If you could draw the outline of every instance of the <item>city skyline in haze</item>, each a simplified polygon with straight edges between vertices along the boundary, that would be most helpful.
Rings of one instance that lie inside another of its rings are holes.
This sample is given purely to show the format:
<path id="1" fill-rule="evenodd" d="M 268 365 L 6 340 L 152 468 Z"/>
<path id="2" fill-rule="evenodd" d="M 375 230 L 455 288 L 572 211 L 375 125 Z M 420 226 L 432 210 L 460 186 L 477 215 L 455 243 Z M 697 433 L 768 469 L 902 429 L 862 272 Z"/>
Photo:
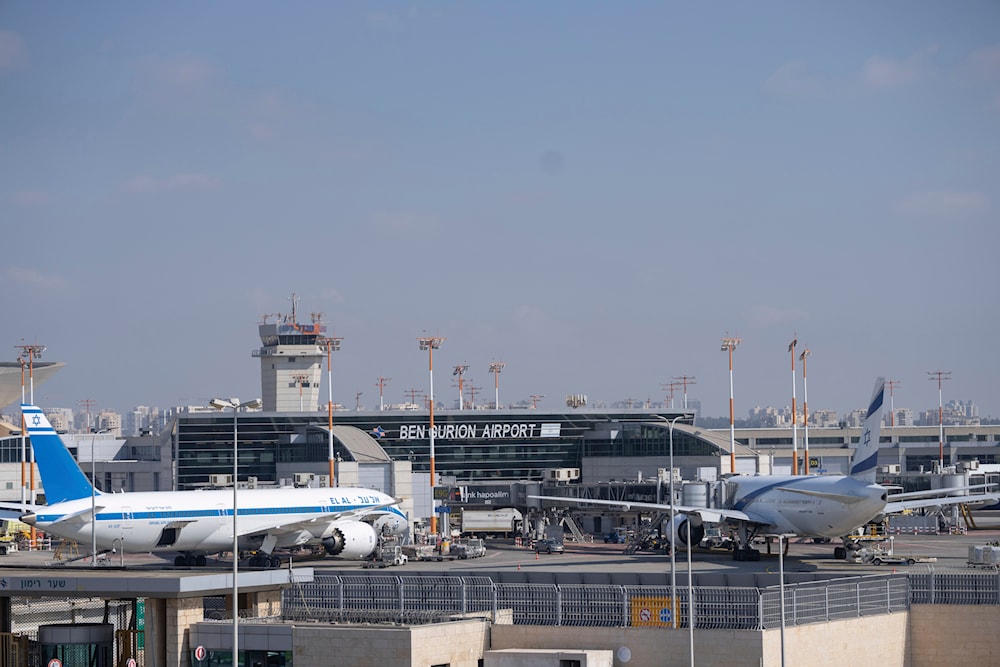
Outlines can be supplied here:
<path id="1" fill-rule="evenodd" d="M 322 313 L 331 334 L 345 339 L 333 360 L 334 402 L 377 406 L 380 375 L 394 404 L 428 385 L 428 359 L 415 340 L 425 334 L 447 338 L 434 356 L 435 399 L 457 400 L 451 369 L 463 363 L 481 398 L 493 400 L 492 361 L 503 361 L 498 390 L 504 406 L 542 395 L 538 409 L 564 409 L 567 394 L 584 394 L 591 404 L 665 399 L 664 385 L 686 375 L 705 416 L 728 416 L 730 375 L 723 337 L 743 339 L 733 355 L 734 413 L 792 403 L 789 342 L 808 349 L 808 406 L 846 412 L 865 405 L 878 375 L 897 380 L 894 403 L 920 412 L 938 406 L 938 386 L 928 372 L 947 371 L 942 400 L 973 400 L 984 418 L 1000 416 L 995 250 L 1000 246 L 1000 5 L 985 1 L 945 5 L 931 2 L 718 4 L 554 2 L 534 5 L 357 3 L 180 2 L 167 4 L 56 5 L 13 3 L 0 8 L 0 89 L 6 104 L 0 131 L 0 210 L 7 253 L 0 274 L 1 339 L 12 361 L 21 342 L 47 345 L 43 358 L 67 365 L 37 391 L 39 404 L 72 407 L 85 398 L 121 412 L 137 405 L 202 405 L 214 396 L 260 396 L 257 325 L 263 313 L 290 312 L 293 291 L 301 314 Z M 805 399 L 800 361 L 796 359 L 797 401 Z"/>

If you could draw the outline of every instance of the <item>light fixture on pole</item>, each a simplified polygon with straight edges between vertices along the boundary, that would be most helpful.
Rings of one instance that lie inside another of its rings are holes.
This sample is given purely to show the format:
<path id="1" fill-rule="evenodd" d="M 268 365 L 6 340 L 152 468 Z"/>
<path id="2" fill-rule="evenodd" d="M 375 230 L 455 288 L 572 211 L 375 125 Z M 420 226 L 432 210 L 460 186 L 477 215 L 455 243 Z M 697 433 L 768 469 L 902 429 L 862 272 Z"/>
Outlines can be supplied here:
<path id="1" fill-rule="evenodd" d="M 898 380 L 888 379 L 885 382 L 885 386 L 889 388 L 890 392 L 890 428 L 895 426 L 894 420 L 895 416 L 894 405 L 894 388 L 902 383 Z"/>
<path id="2" fill-rule="evenodd" d="M 785 607 L 785 587 L 784 566 L 783 568 L 785 546 L 788 544 L 787 539 L 795 536 L 791 534 L 778 534 L 779 572 L 780 612 L 781 616 L 780 631 L 781 655 L 781 665 L 784 667 L 785 663 L 785 627 L 786 623 L 785 618 L 786 614 Z"/>
<path id="3" fill-rule="evenodd" d="M 791 358 L 792 392 L 792 398 L 791 411 L 793 444 L 792 461 L 792 475 L 799 475 L 798 452 L 797 424 L 796 388 L 795 365 L 795 350 L 797 343 L 797 336 L 794 336 L 792 341 L 788 347 Z"/>
<path id="4" fill-rule="evenodd" d="M 802 362 L 803 376 L 803 391 L 804 397 L 803 406 L 804 428 L 804 473 L 808 475 L 810 471 L 809 438 L 808 413 L 808 399 L 806 370 L 807 358 L 811 352 L 807 346 L 799 356 Z"/>
<path id="5" fill-rule="evenodd" d="M 238 594 L 239 535 L 237 518 L 238 514 L 238 442 L 238 413 L 240 409 L 259 409 L 262 404 L 261 399 L 254 399 L 242 404 L 237 398 L 223 399 L 216 398 L 210 401 L 210 406 L 218 410 L 233 409 L 233 507 L 232 512 L 233 546 L 232 601 L 233 629 L 232 644 L 232 667 L 239 667 L 238 657 L 239 653 L 238 644 L 238 615 L 239 611 Z"/>
<path id="6" fill-rule="evenodd" d="M 673 432 L 675 423 L 685 415 L 679 415 L 670 420 L 668 425 L 669 443 L 669 467 L 670 519 L 670 541 L 671 599 L 671 616 L 673 627 L 677 627 L 676 611 L 678 606 L 676 600 L 676 569 L 675 556 L 677 537 L 677 528 L 675 524 L 675 515 L 674 462 Z M 690 542 L 688 547 L 690 551 Z"/>
<path id="7" fill-rule="evenodd" d="M 733 352 L 742 341 L 742 338 L 728 337 L 722 339 L 721 351 L 728 351 L 729 359 L 730 393 L 729 401 L 730 415 L 730 472 L 735 475 L 735 435 L 733 385 Z"/>
<path id="8" fill-rule="evenodd" d="M 335 475 L 335 466 L 333 422 L 332 379 L 332 351 L 339 351 L 343 338 L 339 337 L 324 337 L 317 342 L 326 347 L 327 356 L 328 380 L 328 463 L 329 485 L 331 487 L 337 486 Z"/>
<path id="9" fill-rule="evenodd" d="M 425 337 L 418 337 L 419 350 L 429 352 L 429 384 L 430 388 L 429 407 L 429 445 L 430 467 L 431 507 L 431 534 L 437 535 L 437 520 L 434 496 L 435 478 L 435 438 L 434 415 L 433 370 L 433 351 L 440 348 L 441 343 L 446 339 L 442 337 Z"/>
<path id="10" fill-rule="evenodd" d="M 490 363 L 489 368 L 489 372 L 493 373 L 495 378 L 495 402 L 494 407 L 498 410 L 500 409 L 499 394 L 499 385 L 498 376 L 505 366 L 505 362 L 497 362 L 495 361 Z"/>
<path id="11" fill-rule="evenodd" d="M 939 472 L 943 472 L 943 463 L 944 457 L 943 444 L 944 440 L 943 417 L 942 384 L 942 380 L 949 380 L 950 371 L 942 371 L 938 370 L 936 371 L 928 372 L 929 380 L 937 379 L 939 394 Z"/>
<path id="12" fill-rule="evenodd" d="M 95 429 L 92 434 L 91 459 L 91 521 L 92 543 L 92 567 L 96 567 L 97 563 L 97 547 L 96 528 L 97 524 L 96 505 L 96 459 L 95 448 L 96 436 L 99 431 Z M 124 556 L 124 547 L 123 549 L 123 558 Z"/>
<path id="13" fill-rule="evenodd" d="M 464 410 L 463 395 L 463 383 L 464 373 L 468 370 L 469 366 L 467 365 L 454 365 L 453 375 L 458 377 L 459 401 L 459 410 Z"/>
<path id="14" fill-rule="evenodd" d="M 384 377 L 380 376 L 376 385 L 379 389 L 379 394 L 380 398 L 379 405 L 379 410 L 382 411 L 384 410 L 384 406 L 383 395 L 384 387 L 392 378 Z"/>
<path id="15" fill-rule="evenodd" d="M 22 403 L 24 402 L 23 397 L 24 388 L 23 373 L 24 360 L 26 356 L 29 374 L 29 403 L 34 406 L 33 377 L 33 361 L 35 357 L 39 357 L 46 349 L 45 345 L 33 344 L 22 344 L 15 347 L 21 350 L 20 356 L 22 367 Z M 30 459 L 29 466 L 29 485 L 27 497 L 33 506 L 37 501 L 35 490 L 35 454 L 33 446 L 29 454 Z M 30 532 L 30 544 L 33 549 L 36 545 L 37 530 L 32 526 Z M 22 409 L 22 435 L 26 431 Z M 23 474 L 23 462 L 22 464 L 22 476 Z"/>
<path id="16" fill-rule="evenodd" d="M 681 376 L 672 378 L 675 380 L 681 380 L 683 387 L 683 394 L 684 402 L 683 406 L 684 410 L 688 410 L 687 393 L 687 387 L 690 383 L 690 385 L 696 384 L 694 381 L 696 377 L 683 375 Z"/>

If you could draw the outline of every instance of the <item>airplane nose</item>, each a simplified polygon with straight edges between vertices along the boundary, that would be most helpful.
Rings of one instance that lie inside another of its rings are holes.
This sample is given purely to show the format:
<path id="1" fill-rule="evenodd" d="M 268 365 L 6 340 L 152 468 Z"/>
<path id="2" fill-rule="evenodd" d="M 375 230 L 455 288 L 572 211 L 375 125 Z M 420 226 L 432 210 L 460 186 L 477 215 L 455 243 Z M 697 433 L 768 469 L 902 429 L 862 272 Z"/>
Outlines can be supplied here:
<path id="1" fill-rule="evenodd" d="M 20 521 L 30 526 L 35 526 L 37 518 L 36 513 L 28 513 L 20 517 Z"/>

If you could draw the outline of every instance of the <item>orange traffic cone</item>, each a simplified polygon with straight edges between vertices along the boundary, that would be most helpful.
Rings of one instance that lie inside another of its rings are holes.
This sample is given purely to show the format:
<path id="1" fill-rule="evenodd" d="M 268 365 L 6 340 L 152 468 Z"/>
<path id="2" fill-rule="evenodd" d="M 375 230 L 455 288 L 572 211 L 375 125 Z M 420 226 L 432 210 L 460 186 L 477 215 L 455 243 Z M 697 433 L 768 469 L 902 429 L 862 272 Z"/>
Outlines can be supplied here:
<path id="1" fill-rule="evenodd" d="M 535 554 L 535 559 L 538 560 L 539 558 L 539 552 L 536 551 Z"/>

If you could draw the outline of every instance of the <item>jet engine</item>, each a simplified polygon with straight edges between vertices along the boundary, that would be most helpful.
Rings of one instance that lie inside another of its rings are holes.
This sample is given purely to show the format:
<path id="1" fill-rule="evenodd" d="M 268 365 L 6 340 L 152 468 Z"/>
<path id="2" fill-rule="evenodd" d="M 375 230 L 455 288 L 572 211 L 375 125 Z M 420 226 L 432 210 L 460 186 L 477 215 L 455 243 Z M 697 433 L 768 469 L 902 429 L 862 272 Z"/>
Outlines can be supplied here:
<path id="1" fill-rule="evenodd" d="M 675 544 L 680 547 L 686 548 L 692 545 L 696 546 L 704 539 L 705 533 L 705 528 L 701 518 L 697 515 L 677 514 L 674 518 L 672 524 L 669 537 L 672 545 Z M 688 524 L 690 521 L 690 537 L 691 545 L 688 544 Z"/>
<path id="2" fill-rule="evenodd" d="M 377 537 L 375 529 L 367 523 L 354 521 L 334 524 L 324 537 L 321 542 L 326 551 L 330 555 L 351 559 L 361 559 L 367 557 L 376 549 Z"/>

